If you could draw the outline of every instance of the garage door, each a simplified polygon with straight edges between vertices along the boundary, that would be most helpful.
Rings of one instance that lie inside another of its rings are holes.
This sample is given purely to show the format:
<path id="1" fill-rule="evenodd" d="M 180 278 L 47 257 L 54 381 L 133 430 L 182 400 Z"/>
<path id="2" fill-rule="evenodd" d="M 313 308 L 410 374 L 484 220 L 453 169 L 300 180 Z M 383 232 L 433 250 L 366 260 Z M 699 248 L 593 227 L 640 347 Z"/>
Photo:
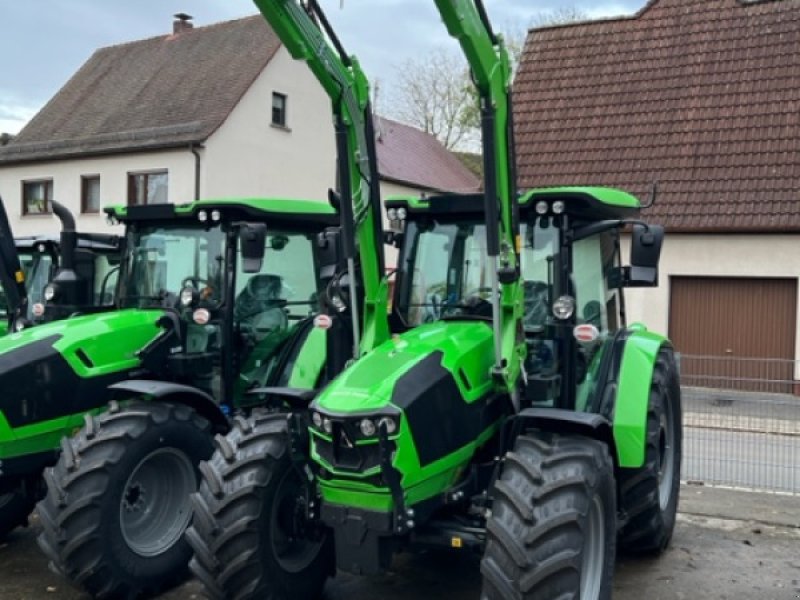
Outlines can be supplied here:
<path id="1" fill-rule="evenodd" d="M 797 292 L 797 279 L 704 278 L 672 277 L 670 281 L 670 336 L 678 351 L 685 356 L 681 363 L 684 382 L 691 385 L 760 391 L 791 392 L 794 369 Z"/>

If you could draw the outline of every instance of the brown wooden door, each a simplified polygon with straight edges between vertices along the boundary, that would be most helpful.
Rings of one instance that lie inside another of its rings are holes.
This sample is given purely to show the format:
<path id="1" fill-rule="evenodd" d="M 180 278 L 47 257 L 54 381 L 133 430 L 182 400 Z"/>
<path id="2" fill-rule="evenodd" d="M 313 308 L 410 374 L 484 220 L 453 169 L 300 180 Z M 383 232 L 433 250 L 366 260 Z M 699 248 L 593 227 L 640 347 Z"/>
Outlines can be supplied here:
<path id="1" fill-rule="evenodd" d="M 785 279 L 671 277 L 670 282 L 670 336 L 678 352 L 682 354 L 681 368 L 684 384 L 699 386 L 774 392 L 791 392 L 794 369 L 797 292 L 797 279 Z"/>

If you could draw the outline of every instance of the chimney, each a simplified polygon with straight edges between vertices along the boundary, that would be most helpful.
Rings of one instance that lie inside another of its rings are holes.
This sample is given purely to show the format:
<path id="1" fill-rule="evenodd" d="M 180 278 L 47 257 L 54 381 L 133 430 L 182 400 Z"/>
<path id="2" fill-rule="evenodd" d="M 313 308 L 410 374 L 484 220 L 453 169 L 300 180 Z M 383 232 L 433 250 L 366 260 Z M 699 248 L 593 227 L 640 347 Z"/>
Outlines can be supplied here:
<path id="1" fill-rule="evenodd" d="M 173 22 L 173 34 L 177 35 L 190 30 L 194 27 L 191 21 L 194 18 L 190 15 L 185 13 L 178 13 L 173 16 L 177 19 Z"/>

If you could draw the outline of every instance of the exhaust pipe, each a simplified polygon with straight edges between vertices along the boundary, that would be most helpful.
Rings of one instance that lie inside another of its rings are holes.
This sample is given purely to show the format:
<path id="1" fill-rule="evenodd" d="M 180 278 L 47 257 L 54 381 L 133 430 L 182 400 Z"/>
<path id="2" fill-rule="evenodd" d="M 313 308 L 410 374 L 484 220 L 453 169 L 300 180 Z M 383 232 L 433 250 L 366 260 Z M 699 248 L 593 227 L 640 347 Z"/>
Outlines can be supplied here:
<path id="1" fill-rule="evenodd" d="M 60 269 L 69 270 L 74 270 L 75 260 L 75 252 L 77 245 L 77 234 L 74 216 L 65 206 L 60 203 L 55 201 L 51 201 L 53 213 L 58 217 L 62 224 L 62 228 L 60 238 L 60 255 L 61 253 Z"/>

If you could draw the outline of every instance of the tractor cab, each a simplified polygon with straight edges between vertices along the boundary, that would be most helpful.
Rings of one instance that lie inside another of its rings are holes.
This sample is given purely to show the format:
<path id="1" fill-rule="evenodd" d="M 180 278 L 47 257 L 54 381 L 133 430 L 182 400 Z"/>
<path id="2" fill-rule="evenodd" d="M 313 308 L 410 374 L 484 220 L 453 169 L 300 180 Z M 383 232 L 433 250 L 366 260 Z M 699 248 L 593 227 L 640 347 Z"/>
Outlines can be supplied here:
<path id="1" fill-rule="evenodd" d="M 525 362 L 525 404 L 598 412 L 592 400 L 601 346 L 612 343 L 617 332 L 626 326 L 623 288 L 658 285 L 657 267 L 664 230 L 635 220 L 641 206 L 636 198 L 619 190 L 603 188 L 554 188 L 531 190 L 519 198 L 520 230 L 519 247 L 522 295 L 522 321 L 527 350 Z M 388 216 L 404 232 L 395 236 L 402 247 L 398 265 L 394 317 L 398 328 L 405 329 L 441 320 L 492 320 L 489 272 L 495 268 L 486 252 L 486 227 L 483 221 L 483 197 L 475 196 L 442 196 L 423 199 L 397 198 L 387 201 Z M 622 267 L 619 236 L 625 227 L 633 225 L 631 266 Z"/>
<path id="2" fill-rule="evenodd" d="M 338 258 L 335 233 L 324 231 L 337 225 L 337 215 L 331 207 L 318 202 L 271 200 L 202 201 L 183 206 L 157 205 L 134 207 L 113 207 L 107 210 L 111 218 L 127 225 L 117 302 L 119 309 L 164 309 L 159 324 L 163 331 L 139 353 L 147 378 L 190 385 L 207 394 L 229 410 L 247 403 L 248 390 L 268 384 L 315 390 L 326 367 L 326 330 L 314 326 L 315 317 L 325 307 L 326 287 L 335 272 Z"/>
<path id="3" fill-rule="evenodd" d="M 59 236 L 53 235 L 33 236 L 16 238 L 15 242 L 25 280 L 28 297 L 27 313 L 26 317 L 29 322 L 35 324 L 68 316 L 67 311 L 92 310 L 113 305 L 120 260 L 120 236 L 108 234 L 78 233 L 75 254 L 75 270 L 81 284 L 80 296 L 86 300 L 80 307 L 73 306 L 65 311 L 60 305 L 56 286 L 47 288 L 61 268 L 61 249 Z"/>
<path id="4" fill-rule="evenodd" d="M 119 239 L 116 235 L 75 232 L 75 219 L 66 207 L 55 201 L 51 202 L 53 211 L 62 223 L 61 235 L 45 235 L 14 238 L 2 200 L 0 200 L 0 312 L 6 325 L 5 331 L 20 331 L 31 325 L 60 319 L 113 304 L 113 293 L 119 262 Z"/>

